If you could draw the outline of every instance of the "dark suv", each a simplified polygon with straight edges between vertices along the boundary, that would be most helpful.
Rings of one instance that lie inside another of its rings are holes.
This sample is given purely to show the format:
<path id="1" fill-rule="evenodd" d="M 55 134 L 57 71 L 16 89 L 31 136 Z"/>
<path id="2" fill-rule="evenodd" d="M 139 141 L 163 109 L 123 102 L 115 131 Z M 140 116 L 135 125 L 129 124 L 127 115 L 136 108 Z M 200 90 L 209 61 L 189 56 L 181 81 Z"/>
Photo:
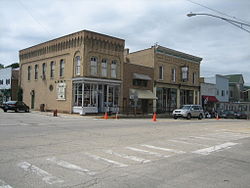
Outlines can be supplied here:
<path id="1" fill-rule="evenodd" d="M 16 112 L 22 111 L 29 112 L 29 108 L 24 102 L 20 101 L 9 101 L 5 103 L 4 103 L 2 107 L 5 113 L 6 112 L 9 110 L 12 110 Z"/>

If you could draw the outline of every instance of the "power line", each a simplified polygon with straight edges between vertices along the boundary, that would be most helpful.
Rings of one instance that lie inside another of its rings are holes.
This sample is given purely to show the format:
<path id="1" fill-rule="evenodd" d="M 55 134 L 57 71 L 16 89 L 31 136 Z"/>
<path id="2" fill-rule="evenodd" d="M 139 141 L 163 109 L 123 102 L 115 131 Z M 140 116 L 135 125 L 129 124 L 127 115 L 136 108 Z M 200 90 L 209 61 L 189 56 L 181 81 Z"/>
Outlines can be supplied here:
<path id="1" fill-rule="evenodd" d="M 43 27 L 45 26 L 39 22 L 31 13 L 28 9 L 23 3 L 21 0 L 18 0 L 19 3 L 30 16 L 34 21 L 44 29 L 47 33 L 51 35 L 51 33 L 45 28 L 47 27 Z"/>
<path id="2" fill-rule="evenodd" d="M 246 22 L 247 22 L 247 21 L 237 18 L 234 16 L 232 16 L 218 10 L 214 9 L 202 4 L 195 2 L 191 0 L 185 0 L 191 3 L 195 4 L 202 7 L 212 11 L 222 15 L 225 16 L 229 17 L 235 20 Z"/>

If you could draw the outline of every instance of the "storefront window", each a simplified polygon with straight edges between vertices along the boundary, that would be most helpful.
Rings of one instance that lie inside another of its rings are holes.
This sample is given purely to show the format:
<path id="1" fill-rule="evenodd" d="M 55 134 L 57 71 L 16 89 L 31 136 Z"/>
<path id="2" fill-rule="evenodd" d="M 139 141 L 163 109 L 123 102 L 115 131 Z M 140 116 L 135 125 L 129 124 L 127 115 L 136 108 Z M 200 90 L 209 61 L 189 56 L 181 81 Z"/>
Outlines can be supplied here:
<path id="1" fill-rule="evenodd" d="M 74 85 L 74 106 L 82 106 L 82 83 L 78 83 Z"/>
<path id="2" fill-rule="evenodd" d="M 84 84 L 84 105 L 82 106 L 87 107 L 97 107 L 97 85 L 95 84 Z"/>

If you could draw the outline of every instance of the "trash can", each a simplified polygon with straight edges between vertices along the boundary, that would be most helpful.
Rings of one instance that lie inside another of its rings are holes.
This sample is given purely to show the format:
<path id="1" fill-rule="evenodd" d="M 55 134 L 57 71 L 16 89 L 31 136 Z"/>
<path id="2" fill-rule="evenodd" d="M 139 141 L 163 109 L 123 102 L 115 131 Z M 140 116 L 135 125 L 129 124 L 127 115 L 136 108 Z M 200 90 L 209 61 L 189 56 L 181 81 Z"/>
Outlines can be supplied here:
<path id="1" fill-rule="evenodd" d="M 45 111 L 45 104 L 40 104 L 40 111 L 43 112 Z"/>

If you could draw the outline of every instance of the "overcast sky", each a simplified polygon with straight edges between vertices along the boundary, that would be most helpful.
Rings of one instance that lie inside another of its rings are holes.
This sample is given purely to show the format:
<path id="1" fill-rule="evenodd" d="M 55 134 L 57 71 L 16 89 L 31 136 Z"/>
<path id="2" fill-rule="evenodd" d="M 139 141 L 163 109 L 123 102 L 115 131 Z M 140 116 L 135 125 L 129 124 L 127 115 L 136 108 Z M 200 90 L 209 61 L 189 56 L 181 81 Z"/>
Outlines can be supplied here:
<path id="1" fill-rule="evenodd" d="M 125 39 L 127 48 L 132 52 L 150 47 L 156 43 L 163 46 L 203 58 L 201 65 L 201 76 L 211 76 L 215 74 L 231 74 L 242 73 L 246 83 L 250 83 L 250 34 L 222 20 L 206 16 L 187 17 L 186 14 L 190 12 L 215 14 L 219 16 L 225 16 L 194 3 L 198 3 L 242 20 L 249 24 L 250 22 L 250 0 L 191 0 L 150 0 L 62 0 L 0 0 L 0 63 L 6 65 L 19 61 L 18 56 L 18 51 L 42 42 L 68 34 L 85 29 L 102 33 Z"/>

